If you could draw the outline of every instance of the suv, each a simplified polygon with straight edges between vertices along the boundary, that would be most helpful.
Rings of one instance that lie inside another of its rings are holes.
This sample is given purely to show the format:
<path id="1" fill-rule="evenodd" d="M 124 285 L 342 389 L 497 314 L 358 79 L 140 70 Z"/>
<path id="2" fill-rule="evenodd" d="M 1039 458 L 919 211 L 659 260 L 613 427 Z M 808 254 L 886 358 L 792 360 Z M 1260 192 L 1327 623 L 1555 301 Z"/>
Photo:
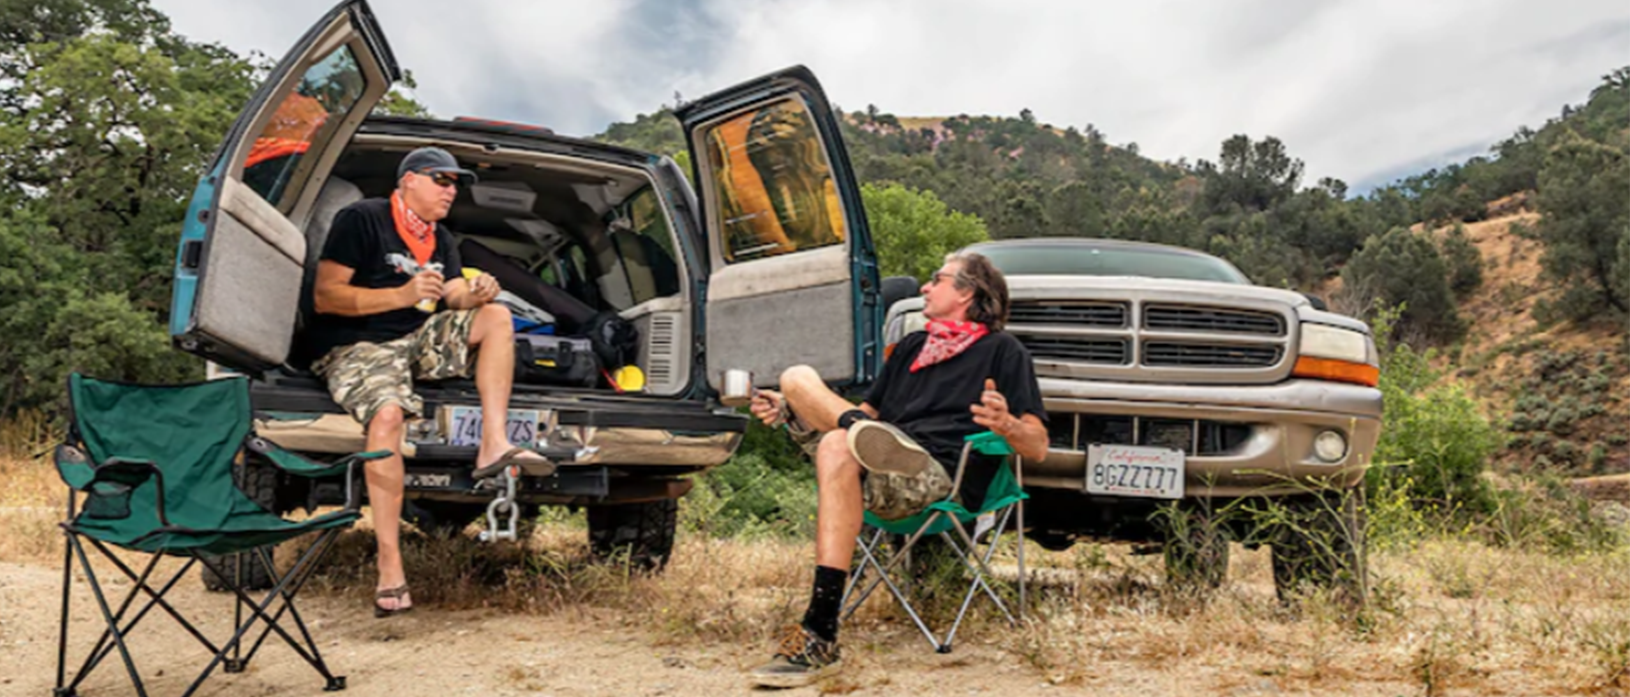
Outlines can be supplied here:
<path id="1" fill-rule="evenodd" d="M 1065 549 L 1081 536 L 1163 544 L 1170 572 L 1190 572 L 1215 585 L 1227 567 L 1226 534 L 1251 544 L 1271 539 L 1275 577 L 1280 589 L 1305 581 L 1335 580 L 1345 570 L 1362 582 L 1361 527 L 1349 490 L 1359 484 L 1378 439 L 1382 406 L 1376 349 L 1369 328 L 1359 320 L 1326 311 L 1321 299 L 1289 291 L 1256 286 L 1223 259 L 1183 248 L 1115 240 L 1031 238 L 974 245 L 1005 273 L 1013 302 L 1008 328 L 1030 350 L 1049 418 L 1050 448 L 1045 461 L 1025 464 L 1030 536 L 1047 548 Z M 1264 538 L 1249 519 L 1215 515 L 1231 502 L 1267 496 L 1310 516 L 1308 526 Z M 891 305 L 885 325 L 886 347 L 923 324 L 920 297 Z M 1189 515 L 1155 514 L 1171 500 Z"/>
<path id="2" fill-rule="evenodd" d="M 722 463 L 734 453 L 746 428 L 746 416 L 718 404 L 717 392 L 724 370 L 744 370 L 771 382 L 786 365 L 809 364 L 833 385 L 857 387 L 873 380 L 879 361 L 883 309 L 874 247 L 833 111 L 811 72 L 798 66 L 701 98 L 676 110 L 691 148 L 698 191 L 669 157 L 552 134 L 548 129 L 472 119 L 445 121 L 370 116 L 401 73 L 365 1 L 347 0 L 320 19 L 276 66 L 232 127 L 190 203 L 176 256 L 171 333 L 175 347 L 209 360 L 212 374 L 225 370 L 249 375 L 258 435 L 318 460 L 364 449 L 363 428 L 332 401 L 324 384 L 300 362 L 301 303 L 336 211 L 357 199 L 390 194 L 401 157 L 418 146 L 439 145 L 480 176 L 480 183 L 460 192 L 446 222 L 461 244 L 484 248 L 482 269 L 556 297 L 567 295 L 598 314 L 614 314 L 638 330 L 636 365 L 646 377 L 642 390 L 623 392 L 608 385 L 516 384 L 507 422 L 513 440 L 536 446 L 559 465 L 553 476 L 520 476 L 506 492 L 478 489 L 470 477 L 481 410 L 471 381 L 417 384 L 428 417 L 410 424 L 403 445 L 408 512 L 423 527 L 462 527 L 488 510 L 488 535 L 513 534 L 516 515 L 550 504 L 588 507 L 589 538 L 596 553 L 632 546 L 636 561 L 662 564 L 672 547 L 677 499 L 691 487 L 685 476 Z M 265 505 L 279 512 L 343 501 L 344 482 L 287 481 L 250 458 L 241 485 Z"/>

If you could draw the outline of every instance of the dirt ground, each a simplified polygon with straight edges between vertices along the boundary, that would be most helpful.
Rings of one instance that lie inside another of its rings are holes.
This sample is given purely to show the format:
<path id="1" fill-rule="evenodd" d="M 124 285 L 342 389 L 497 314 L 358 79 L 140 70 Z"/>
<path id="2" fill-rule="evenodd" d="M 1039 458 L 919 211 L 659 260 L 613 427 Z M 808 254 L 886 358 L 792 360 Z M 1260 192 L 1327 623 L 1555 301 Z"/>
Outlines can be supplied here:
<path id="1" fill-rule="evenodd" d="M 514 615 L 493 610 L 446 611 L 424 606 L 405 616 L 377 620 L 360 604 L 326 595 L 301 599 L 305 614 L 331 667 L 348 678 L 348 694 L 361 696 L 452 695 L 584 695 L 625 696 L 762 694 L 949 695 L 1274 695 L 1327 694 L 1388 696 L 1419 693 L 1399 682 L 1345 684 L 1326 689 L 1281 688 L 1271 676 L 1230 675 L 1227 670 L 1186 665 L 1169 671 L 1131 661 L 1086 666 L 1089 677 L 1073 685 L 1059 685 L 992 642 L 973 637 L 948 655 L 937 655 L 905 624 L 848 637 L 847 671 L 817 686 L 780 692 L 751 689 L 743 673 L 767 657 L 768 646 L 707 642 L 674 642 L 631 626 L 624 618 L 584 613 L 579 617 Z M 54 679 L 60 570 L 43 564 L 0 563 L 0 695 L 49 695 Z M 180 694 L 209 655 L 172 622 L 156 614 L 142 623 L 132 640 L 132 651 L 153 695 Z M 322 682 L 289 648 L 270 644 L 243 675 L 213 675 L 197 695 L 304 695 L 320 693 Z M 189 579 L 178 586 L 177 607 L 209 608 L 216 614 L 203 622 L 206 634 L 221 636 L 230 626 L 230 601 Z M 121 667 L 111 661 L 80 688 L 84 696 L 132 694 Z M 98 621 L 93 597 L 84 583 L 76 583 L 72 603 L 75 622 Z M 69 638 L 80 654 L 95 637 L 89 622 Z"/>

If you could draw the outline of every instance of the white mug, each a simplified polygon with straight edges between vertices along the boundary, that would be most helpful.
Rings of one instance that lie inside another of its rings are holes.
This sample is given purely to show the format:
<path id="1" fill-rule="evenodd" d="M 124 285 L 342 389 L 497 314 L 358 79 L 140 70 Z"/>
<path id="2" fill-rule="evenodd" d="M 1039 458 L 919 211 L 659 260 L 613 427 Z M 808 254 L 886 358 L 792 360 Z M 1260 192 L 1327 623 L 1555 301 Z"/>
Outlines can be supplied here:
<path id="1" fill-rule="evenodd" d="M 738 369 L 725 370 L 721 378 L 720 403 L 729 407 L 736 408 L 749 404 L 756 391 L 753 382 L 753 375 L 750 371 Z"/>

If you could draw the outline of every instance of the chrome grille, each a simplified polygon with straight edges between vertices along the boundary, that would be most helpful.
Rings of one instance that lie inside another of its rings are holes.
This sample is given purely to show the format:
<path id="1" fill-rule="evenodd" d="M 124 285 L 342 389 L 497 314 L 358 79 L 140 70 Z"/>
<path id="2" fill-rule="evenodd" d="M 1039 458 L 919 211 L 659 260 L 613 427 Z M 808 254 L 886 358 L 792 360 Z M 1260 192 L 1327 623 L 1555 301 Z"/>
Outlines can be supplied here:
<path id="1" fill-rule="evenodd" d="M 1070 450 L 1085 450 L 1093 444 L 1145 445 L 1180 449 L 1190 456 L 1224 456 L 1237 453 L 1251 437 L 1254 428 L 1252 424 L 1209 420 L 1167 419 L 1128 416 L 1064 413 L 1055 412 L 1048 415 L 1049 446 Z"/>
<path id="2" fill-rule="evenodd" d="M 1083 338 L 1020 336 L 1021 341 L 1031 353 L 1032 358 L 1075 361 L 1103 365 L 1128 365 L 1131 361 L 1130 340 L 1109 338 Z"/>
<path id="3" fill-rule="evenodd" d="M 1225 367 L 1252 368 L 1269 367 L 1279 362 L 1281 348 L 1276 346 L 1150 341 L 1144 344 L 1142 361 L 1144 365 L 1170 367 Z"/>
<path id="4" fill-rule="evenodd" d="M 1129 312 L 1127 303 L 1109 302 L 1067 302 L 1049 301 L 1017 303 L 1011 307 L 1009 322 L 1020 324 L 1064 324 L 1081 327 L 1102 328 L 1127 328 Z"/>
<path id="5" fill-rule="evenodd" d="M 1143 307 L 1143 327 L 1148 330 L 1171 331 L 1187 331 L 1284 336 L 1286 329 L 1283 317 L 1268 313 L 1211 307 L 1152 304 Z"/>

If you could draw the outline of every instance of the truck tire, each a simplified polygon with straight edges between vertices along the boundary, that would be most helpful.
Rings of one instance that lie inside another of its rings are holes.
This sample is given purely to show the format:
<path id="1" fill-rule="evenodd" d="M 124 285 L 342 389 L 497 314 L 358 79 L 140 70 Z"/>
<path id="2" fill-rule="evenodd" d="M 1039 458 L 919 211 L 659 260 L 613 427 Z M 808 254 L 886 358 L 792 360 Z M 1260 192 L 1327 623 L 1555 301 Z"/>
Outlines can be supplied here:
<path id="1" fill-rule="evenodd" d="M 657 501 L 642 503 L 592 506 L 587 507 L 588 532 L 591 554 L 598 560 L 629 564 L 631 568 L 643 572 L 660 572 L 668 561 L 674 544 L 677 521 L 678 499 L 663 499 Z"/>
<path id="2" fill-rule="evenodd" d="M 432 500 L 409 500 L 404 507 L 404 518 L 427 535 L 439 537 L 451 537 L 459 535 L 469 524 L 485 515 L 486 505 Z"/>
<path id="3" fill-rule="evenodd" d="M 1207 507 L 1195 506 L 1180 509 L 1161 521 L 1160 527 L 1164 536 L 1163 552 L 1168 586 L 1205 592 L 1220 588 L 1226 579 L 1229 561 L 1229 537 L 1216 512 Z"/>
<path id="4" fill-rule="evenodd" d="M 1288 516 L 1295 525 L 1277 525 L 1270 542 L 1276 594 L 1282 602 L 1289 602 L 1305 589 L 1332 590 L 1341 601 L 1362 606 L 1367 595 L 1367 574 L 1365 548 L 1365 518 L 1358 504 L 1356 490 L 1323 496 L 1309 497 L 1286 503 Z"/>
<path id="5" fill-rule="evenodd" d="M 293 507 L 281 507 L 278 494 L 281 472 L 277 467 L 262 460 L 259 456 L 246 452 L 243 465 L 234 468 L 234 481 L 243 493 L 269 512 L 281 515 Z M 258 554 L 251 553 L 240 553 L 222 556 L 206 555 L 206 560 L 220 568 L 224 574 L 239 578 L 244 591 L 267 590 L 275 585 L 274 574 Z M 202 583 L 207 590 L 217 592 L 229 591 L 231 587 L 206 564 L 201 571 Z M 275 564 L 275 549 L 266 548 L 266 558 Z"/>

